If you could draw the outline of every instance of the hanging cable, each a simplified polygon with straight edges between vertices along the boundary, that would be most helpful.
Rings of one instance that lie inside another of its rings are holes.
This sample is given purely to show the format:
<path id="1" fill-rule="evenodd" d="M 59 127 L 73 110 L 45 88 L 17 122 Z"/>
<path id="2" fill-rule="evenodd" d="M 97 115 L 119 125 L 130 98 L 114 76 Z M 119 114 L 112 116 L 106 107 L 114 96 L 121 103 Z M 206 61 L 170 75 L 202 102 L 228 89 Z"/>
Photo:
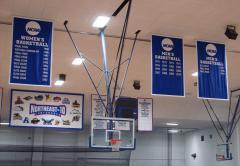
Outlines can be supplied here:
<path id="1" fill-rule="evenodd" d="M 125 39 L 124 33 L 125 35 L 126 29 L 125 31 L 126 24 L 126 20 L 127 20 L 125 16 L 125 19 L 121 35 L 118 47 L 116 56 L 114 64 L 114 70 L 113 68 L 110 80 L 109 87 L 111 87 L 112 80 L 114 76 L 115 68 L 119 69 L 118 68 L 118 66 L 116 66 L 119 54 L 122 44 L 123 40 L 123 35 Z"/>
<path id="2" fill-rule="evenodd" d="M 227 134 L 220 121 L 217 115 L 213 109 L 212 105 L 211 105 L 209 100 L 207 98 L 207 102 L 210 108 L 210 109 L 214 115 L 217 120 L 218 123 L 225 136 L 226 138 L 227 136 Z"/>
<path id="3" fill-rule="evenodd" d="M 212 123 L 218 134 L 223 143 L 224 143 L 224 141 L 221 134 L 218 129 L 210 113 L 206 104 L 204 100 L 202 100 L 208 114 L 212 122 Z"/>
<path id="4" fill-rule="evenodd" d="M 124 35 L 121 37 L 123 38 L 122 45 L 120 51 L 120 55 L 119 53 L 120 57 L 119 55 L 118 67 L 116 75 L 116 81 L 114 87 L 113 95 L 112 100 L 114 103 L 115 99 L 115 95 L 118 81 L 120 70 L 120 66 L 122 58 L 125 41 L 125 38 L 127 29 L 128 23 L 129 18 L 131 9 L 132 0 L 129 0 L 129 2 L 126 16 L 125 23 L 126 23 L 125 26 L 124 31 Z"/>
<path id="5" fill-rule="evenodd" d="M 237 119 L 236 123 L 235 123 L 233 128 L 229 135 L 228 140 L 230 140 L 235 129 L 240 119 L 240 113 Z"/>
<path id="6" fill-rule="evenodd" d="M 138 35 L 140 32 L 140 30 L 139 30 L 135 32 L 135 37 L 132 47 L 131 51 L 127 65 L 125 72 L 124 77 L 122 81 L 118 97 L 120 97 L 122 92 L 123 86 L 125 82 L 128 70 L 130 64 L 132 59 L 135 46 L 138 36 Z"/>
<path id="7" fill-rule="evenodd" d="M 236 117 L 237 111 L 239 107 L 240 100 L 240 96 L 238 96 L 238 100 L 236 105 L 235 108 L 234 114 L 232 118 L 230 123 L 231 123 L 228 135 L 228 138 L 230 136 L 231 132 L 232 131 L 234 122 Z M 229 138 L 229 139 L 230 139 L 231 138 Z"/>
<path id="8" fill-rule="evenodd" d="M 231 111 L 231 107 L 232 103 L 231 105 L 232 101 L 232 90 L 230 93 L 230 97 L 229 101 L 230 99 L 229 104 L 228 116 L 227 129 L 227 133 L 229 133 L 229 127 L 230 119 Z"/>
<path id="9" fill-rule="evenodd" d="M 106 111 L 107 113 L 107 108 L 103 101 L 101 96 L 91 76 L 89 71 L 88 70 L 84 61 L 83 60 L 83 64 L 85 71 L 86 71 L 88 76 L 90 79 L 90 80 L 96 91 L 100 100 Z M 66 20 L 64 23 L 64 25 L 69 37 L 73 44 L 76 51 L 80 58 L 83 58 L 82 55 L 78 49 L 78 48 L 75 43 L 71 35 L 67 26 L 68 21 Z"/>

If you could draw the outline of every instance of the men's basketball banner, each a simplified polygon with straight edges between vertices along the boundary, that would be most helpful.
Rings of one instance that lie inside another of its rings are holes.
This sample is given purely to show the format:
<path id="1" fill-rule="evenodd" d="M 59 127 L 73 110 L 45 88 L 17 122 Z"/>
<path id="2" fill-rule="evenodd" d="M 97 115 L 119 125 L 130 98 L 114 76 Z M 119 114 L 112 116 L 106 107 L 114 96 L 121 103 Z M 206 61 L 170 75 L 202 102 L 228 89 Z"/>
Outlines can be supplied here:
<path id="1" fill-rule="evenodd" d="M 161 36 L 152 35 L 152 94 L 155 95 L 179 96 L 183 96 L 185 95 L 184 84 L 184 72 L 183 67 L 184 63 L 183 54 L 183 40 L 180 38 L 176 38 Z"/>
<path id="2" fill-rule="evenodd" d="M 227 71 L 226 64 L 227 66 L 226 57 L 225 44 L 214 43 L 202 41 L 197 41 L 197 46 L 198 66 L 198 97 L 200 98 L 215 99 L 228 99 L 228 88 L 227 75 Z"/>

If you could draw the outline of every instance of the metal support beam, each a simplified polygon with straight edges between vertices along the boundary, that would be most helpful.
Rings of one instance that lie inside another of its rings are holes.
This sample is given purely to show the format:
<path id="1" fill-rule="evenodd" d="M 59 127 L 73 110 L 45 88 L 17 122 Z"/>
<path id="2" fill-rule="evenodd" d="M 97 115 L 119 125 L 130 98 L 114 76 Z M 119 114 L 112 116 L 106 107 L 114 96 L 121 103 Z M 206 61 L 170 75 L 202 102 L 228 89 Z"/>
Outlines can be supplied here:
<path id="1" fill-rule="evenodd" d="M 106 87 L 107 101 L 107 106 L 109 117 L 113 117 L 112 105 L 110 89 L 109 82 L 110 84 L 109 76 L 110 76 L 109 74 L 110 72 L 108 68 L 107 54 L 106 49 L 106 45 L 104 29 L 105 28 L 101 29 L 100 30 L 100 36 L 102 47 L 102 56 L 103 60 L 104 74 Z"/>

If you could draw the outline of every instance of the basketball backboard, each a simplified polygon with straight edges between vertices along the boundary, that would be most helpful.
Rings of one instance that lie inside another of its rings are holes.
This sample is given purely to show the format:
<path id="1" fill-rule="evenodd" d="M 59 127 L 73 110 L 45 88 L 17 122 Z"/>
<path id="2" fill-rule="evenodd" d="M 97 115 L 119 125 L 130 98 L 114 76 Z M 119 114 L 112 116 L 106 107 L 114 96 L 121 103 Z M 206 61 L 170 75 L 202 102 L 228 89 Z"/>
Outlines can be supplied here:
<path id="1" fill-rule="evenodd" d="M 92 117 L 91 126 L 91 131 L 90 146 L 93 148 L 111 149 L 114 151 L 135 149 L 135 120 L 133 119 L 121 118 L 98 117 Z"/>

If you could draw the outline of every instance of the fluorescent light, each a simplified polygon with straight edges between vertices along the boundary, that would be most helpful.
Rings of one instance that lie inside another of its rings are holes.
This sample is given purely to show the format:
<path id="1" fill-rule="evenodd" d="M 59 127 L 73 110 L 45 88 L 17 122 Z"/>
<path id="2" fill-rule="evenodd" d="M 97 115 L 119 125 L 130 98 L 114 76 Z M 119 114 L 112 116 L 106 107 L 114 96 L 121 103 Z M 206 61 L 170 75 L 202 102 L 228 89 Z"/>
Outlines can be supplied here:
<path id="1" fill-rule="evenodd" d="M 0 125 L 8 125 L 10 124 L 6 122 L 2 122 L 1 124 L 0 122 Z"/>
<path id="2" fill-rule="evenodd" d="M 168 132 L 171 133 L 178 133 L 180 131 L 177 129 L 169 129 Z"/>
<path id="3" fill-rule="evenodd" d="M 168 126 L 178 126 L 180 124 L 176 123 L 171 123 L 169 122 L 165 124 Z"/>
<path id="4" fill-rule="evenodd" d="M 193 78 L 194 77 L 197 77 L 198 76 L 198 72 L 196 72 L 192 73 Z"/>
<path id="5" fill-rule="evenodd" d="M 92 26 L 98 28 L 104 28 L 108 23 L 110 19 L 110 17 L 104 16 L 98 16 L 95 20 Z"/>
<path id="6" fill-rule="evenodd" d="M 60 86 L 64 84 L 64 81 L 62 80 L 58 80 L 55 82 L 55 86 Z"/>
<path id="7" fill-rule="evenodd" d="M 81 65 L 85 59 L 83 58 L 76 58 L 72 61 L 72 65 Z"/>

